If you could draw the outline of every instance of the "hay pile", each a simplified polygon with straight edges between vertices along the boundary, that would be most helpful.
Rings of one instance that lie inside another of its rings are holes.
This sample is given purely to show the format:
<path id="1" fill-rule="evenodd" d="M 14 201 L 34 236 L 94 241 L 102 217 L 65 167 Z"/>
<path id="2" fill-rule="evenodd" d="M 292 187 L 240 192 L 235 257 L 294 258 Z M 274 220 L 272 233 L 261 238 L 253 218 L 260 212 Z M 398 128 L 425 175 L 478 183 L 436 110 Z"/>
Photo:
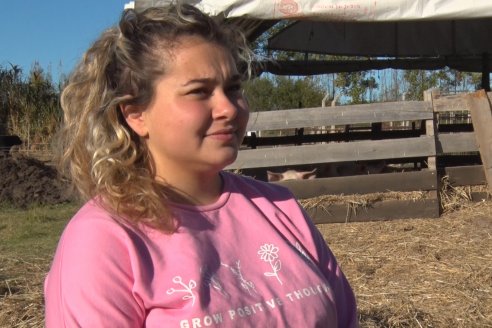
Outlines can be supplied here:
<path id="1" fill-rule="evenodd" d="M 51 258 L 39 259 L 40 258 L 33 259 L 28 262 L 24 260 L 12 258 L 0 254 L 0 328 L 23 327 L 44 327 L 43 283 Z"/>
<path id="2" fill-rule="evenodd" d="M 318 225 L 318 227 L 340 262 L 354 289 L 357 296 L 362 327 L 492 327 L 492 202 L 484 202 L 461 207 L 460 211 L 448 212 L 438 219 L 415 219 L 375 222 Z"/>

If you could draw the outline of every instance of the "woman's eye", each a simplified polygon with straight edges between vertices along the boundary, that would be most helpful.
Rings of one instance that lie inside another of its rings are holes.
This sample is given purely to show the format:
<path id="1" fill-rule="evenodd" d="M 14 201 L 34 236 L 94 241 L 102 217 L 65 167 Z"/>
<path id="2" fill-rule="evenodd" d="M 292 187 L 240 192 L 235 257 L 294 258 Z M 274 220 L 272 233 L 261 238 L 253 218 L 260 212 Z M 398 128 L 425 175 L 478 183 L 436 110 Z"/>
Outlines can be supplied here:
<path id="1" fill-rule="evenodd" d="M 199 89 L 194 89 L 189 92 L 190 94 L 194 94 L 203 95 L 207 94 L 207 90 L 204 88 L 197 88 Z"/>
<path id="2" fill-rule="evenodd" d="M 203 99 L 201 98 L 206 98 L 210 96 L 211 92 L 209 89 L 205 88 L 195 88 L 197 89 L 193 89 L 187 92 L 187 95 L 193 97 Z"/>

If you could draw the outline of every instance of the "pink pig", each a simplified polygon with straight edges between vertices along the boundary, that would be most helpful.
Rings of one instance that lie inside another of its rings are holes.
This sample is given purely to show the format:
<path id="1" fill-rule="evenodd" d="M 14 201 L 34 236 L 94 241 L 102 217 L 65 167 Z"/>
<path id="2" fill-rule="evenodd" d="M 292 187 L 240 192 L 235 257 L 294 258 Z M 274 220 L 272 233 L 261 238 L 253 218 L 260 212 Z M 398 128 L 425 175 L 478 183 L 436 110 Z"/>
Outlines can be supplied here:
<path id="1" fill-rule="evenodd" d="M 267 171 L 268 177 L 268 181 L 271 182 L 279 181 L 294 180 L 299 180 L 312 179 L 316 178 L 316 168 L 310 171 L 304 171 L 288 170 L 282 173 L 278 173 L 269 171 Z"/>

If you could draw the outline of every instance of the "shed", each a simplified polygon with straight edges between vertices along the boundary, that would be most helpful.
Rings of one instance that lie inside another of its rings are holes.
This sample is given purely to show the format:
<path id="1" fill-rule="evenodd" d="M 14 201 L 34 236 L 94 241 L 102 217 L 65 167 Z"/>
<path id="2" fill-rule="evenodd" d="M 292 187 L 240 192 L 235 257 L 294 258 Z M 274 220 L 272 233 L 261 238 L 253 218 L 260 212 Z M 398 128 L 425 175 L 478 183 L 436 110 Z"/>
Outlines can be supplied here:
<path id="1" fill-rule="evenodd" d="M 267 61 L 262 65 L 262 70 L 279 75 L 307 75 L 389 68 L 400 69 L 439 69 L 448 67 L 461 71 L 482 72 L 482 88 L 490 90 L 489 73 L 492 66 L 492 2 L 488 0 L 474 0 L 470 1 L 456 0 L 345 0 L 188 0 L 184 0 L 183 3 L 193 4 L 205 12 L 241 27 L 249 40 L 253 41 L 281 20 L 293 22 L 268 39 L 268 49 L 335 55 L 351 56 L 346 60 L 313 60 L 287 61 L 278 61 L 274 64 Z M 170 4 L 172 0 L 136 0 L 126 6 L 141 10 L 153 6 L 164 6 Z"/>

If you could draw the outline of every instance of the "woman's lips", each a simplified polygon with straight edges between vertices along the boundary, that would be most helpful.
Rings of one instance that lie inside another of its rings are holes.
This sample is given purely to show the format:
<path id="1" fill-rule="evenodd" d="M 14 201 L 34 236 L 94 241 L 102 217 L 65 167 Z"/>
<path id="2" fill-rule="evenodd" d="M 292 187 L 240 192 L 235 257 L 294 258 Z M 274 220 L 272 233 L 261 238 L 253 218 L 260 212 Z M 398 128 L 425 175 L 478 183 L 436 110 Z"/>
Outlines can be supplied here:
<path id="1" fill-rule="evenodd" d="M 225 129 L 222 129 L 215 131 L 206 134 L 206 137 L 209 137 L 216 140 L 227 141 L 228 141 L 232 140 L 236 138 L 236 133 L 235 129 L 229 128 Z"/>

